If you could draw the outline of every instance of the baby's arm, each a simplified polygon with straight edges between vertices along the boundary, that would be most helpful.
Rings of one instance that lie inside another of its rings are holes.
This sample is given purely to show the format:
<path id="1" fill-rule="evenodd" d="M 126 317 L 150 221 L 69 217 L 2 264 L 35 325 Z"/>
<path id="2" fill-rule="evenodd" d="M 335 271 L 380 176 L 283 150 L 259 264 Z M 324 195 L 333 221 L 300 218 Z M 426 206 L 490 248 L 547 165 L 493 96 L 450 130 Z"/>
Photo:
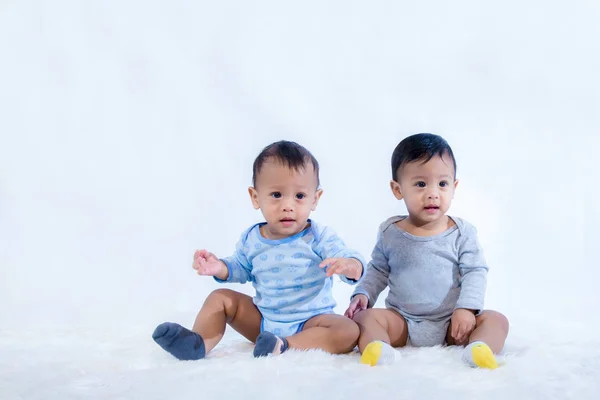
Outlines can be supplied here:
<path id="1" fill-rule="evenodd" d="M 218 273 L 213 274 L 211 273 L 203 275 L 213 275 L 216 281 L 222 283 L 244 283 L 252 279 L 251 270 L 251 266 L 244 251 L 244 245 L 245 235 L 243 235 L 236 245 L 236 251 L 232 256 L 220 259 L 210 253 L 215 259 L 211 261 L 214 263 L 214 270 L 218 269 Z"/>
<path id="2" fill-rule="evenodd" d="M 316 248 L 316 252 L 320 255 L 323 260 L 319 267 L 323 268 L 327 267 L 327 276 L 331 276 L 334 274 L 339 274 L 341 279 L 346 283 L 353 284 L 360 280 L 364 273 L 366 262 L 360 253 L 346 247 L 344 243 L 331 228 L 325 228 L 322 233 Z"/>
<path id="3" fill-rule="evenodd" d="M 381 234 L 372 253 L 372 259 L 367 268 L 365 275 L 355 290 L 352 296 L 353 297 L 359 294 L 365 295 L 368 299 L 368 307 L 373 307 L 380 293 L 387 287 L 390 270 L 388 259 L 383 249 Z"/>
<path id="4" fill-rule="evenodd" d="M 461 287 L 459 296 L 453 313 L 451 319 L 451 335 L 457 344 L 461 345 L 467 343 L 469 337 L 476 326 L 476 315 L 483 309 L 487 278 L 487 266 L 480 246 L 477 239 L 477 234 L 475 228 L 469 224 L 466 224 L 459 247 L 458 261 L 461 278 Z"/>
<path id="5" fill-rule="evenodd" d="M 465 225 L 465 231 L 464 238 L 459 247 L 459 270 L 461 277 L 461 288 L 459 297 L 455 308 L 472 310 L 476 313 L 482 310 L 484 306 L 484 301 L 487 282 L 487 274 L 488 268 L 481 248 L 478 241 L 476 229 L 470 225 Z"/>

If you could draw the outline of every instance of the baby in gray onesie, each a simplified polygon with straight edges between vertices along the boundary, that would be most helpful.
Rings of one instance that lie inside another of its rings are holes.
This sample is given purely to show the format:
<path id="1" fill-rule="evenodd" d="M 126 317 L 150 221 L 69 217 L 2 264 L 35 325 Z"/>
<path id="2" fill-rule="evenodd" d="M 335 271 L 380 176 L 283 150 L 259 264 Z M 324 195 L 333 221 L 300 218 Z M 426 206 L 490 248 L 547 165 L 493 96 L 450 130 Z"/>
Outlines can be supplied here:
<path id="1" fill-rule="evenodd" d="M 416 134 L 403 139 L 392 154 L 392 174 L 391 189 L 396 199 L 405 201 L 409 216 L 391 217 L 380 225 L 377 241 L 364 277 L 355 290 L 346 315 L 356 321 L 360 328 L 359 349 L 362 353 L 361 362 L 372 365 L 390 364 L 394 359 L 394 347 L 401 347 L 409 343 L 415 346 L 466 345 L 463 355 L 464 361 L 471 366 L 494 369 L 498 366 L 494 354 L 501 351 L 508 333 L 508 322 L 505 316 L 495 311 L 483 310 L 488 268 L 478 241 L 476 230 L 470 223 L 459 218 L 446 216 L 458 182 L 456 178 L 456 163 L 451 148 L 442 137 L 430 134 Z M 372 308 L 381 292 L 388 286 L 390 290 L 385 302 L 386 309 Z"/>

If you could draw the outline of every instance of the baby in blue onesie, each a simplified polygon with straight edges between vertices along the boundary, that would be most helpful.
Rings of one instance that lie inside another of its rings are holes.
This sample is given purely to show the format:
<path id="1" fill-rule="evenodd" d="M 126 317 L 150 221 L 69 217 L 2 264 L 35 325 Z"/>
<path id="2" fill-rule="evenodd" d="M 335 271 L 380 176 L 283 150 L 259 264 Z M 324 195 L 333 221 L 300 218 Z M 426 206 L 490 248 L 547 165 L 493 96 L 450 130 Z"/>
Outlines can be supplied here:
<path id="1" fill-rule="evenodd" d="M 475 228 L 465 220 L 447 215 L 458 181 L 456 177 L 456 162 L 451 148 L 443 138 L 430 134 L 416 134 L 402 140 L 392 154 L 392 192 L 399 201 L 404 199 L 409 215 L 392 217 L 380 225 L 376 246 L 364 278 L 356 288 L 346 315 L 358 323 L 361 331 L 358 345 L 362 354 L 361 362 L 372 365 L 390 364 L 394 359 L 393 347 L 403 347 L 409 342 L 415 346 L 466 345 L 462 358 L 471 366 L 495 369 L 497 365 L 494 354 L 501 351 L 508 333 L 508 322 L 505 316 L 497 312 L 483 309 L 488 267 L 479 244 Z M 379 294 L 389 285 L 390 290 L 385 302 L 386 309 L 372 308 Z"/>
<path id="2" fill-rule="evenodd" d="M 199 275 L 208 275 L 223 283 L 252 283 L 256 291 L 254 298 L 228 289 L 218 289 L 210 294 L 198 314 L 191 331 L 175 323 L 165 322 L 154 329 L 153 338 L 161 347 L 179 359 L 194 360 L 203 358 L 221 339 L 228 324 L 255 344 L 254 357 L 283 353 L 287 348 L 306 349 L 320 349 L 336 354 L 352 351 L 358 341 L 359 329 L 355 322 L 343 316 L 334 314 L 335 301 L 332 295 L 333 274 L 339 274 L 343 281 L 353 285 L 362 277 L 364 261 L 360 254 L 348 248 L 332 229 L 319 224 L 309 218 L 310 214 L 316 207 L 322 193 L 319 187 L 319 167 L 317 161 L 308 150 L 294 142 L 280 141 L 267 146 L 255 160 L 253 168 L 253 186 L 248 189 L 254 209 L 260 209 L 266 221 L 252 226 L 241 234 L 234 255 L 221 259 L 206 250 L 195 251 L 193 267 Z"/>

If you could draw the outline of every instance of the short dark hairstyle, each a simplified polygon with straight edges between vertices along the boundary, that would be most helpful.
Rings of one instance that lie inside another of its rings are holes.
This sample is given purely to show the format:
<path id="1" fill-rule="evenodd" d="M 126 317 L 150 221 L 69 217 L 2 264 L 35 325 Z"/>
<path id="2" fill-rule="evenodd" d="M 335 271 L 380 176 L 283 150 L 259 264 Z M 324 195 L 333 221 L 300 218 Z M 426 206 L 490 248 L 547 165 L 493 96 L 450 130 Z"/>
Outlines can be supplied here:
<path id="1" fill-rule="evenodd" d="M 316 159 L 307 149 L 295 142 L 282 140 L 271 144 L 264 148 L 254 161 L 252 183 L 255 187 L 257 177 L 260 172 L 263 165 L 269 158 L 273 158 L 278 162 L 287 167 L 296 171 L 305 170 L 306 166 L 308 162 L 312 163 L 314 169 L 317 177 L 317 189 L 320 185 L 319 174 L 319 165 Z"/>
<path id="2" fill-rule="evenodd" d="M 447 141 L 440 136 L 429 133 L 418 133 L 405 138 L 398 144 L 393 153 L 391 163 L 393 180 L 398 181 L 398 169 L 407 163 L 417 161 L 427 162 L 435 156 L 441 157 L 448 154 L 452 160 L 454 168 L 454 177 L 456 177 L 456 163 L 454 155 L 450 146 Z"/>

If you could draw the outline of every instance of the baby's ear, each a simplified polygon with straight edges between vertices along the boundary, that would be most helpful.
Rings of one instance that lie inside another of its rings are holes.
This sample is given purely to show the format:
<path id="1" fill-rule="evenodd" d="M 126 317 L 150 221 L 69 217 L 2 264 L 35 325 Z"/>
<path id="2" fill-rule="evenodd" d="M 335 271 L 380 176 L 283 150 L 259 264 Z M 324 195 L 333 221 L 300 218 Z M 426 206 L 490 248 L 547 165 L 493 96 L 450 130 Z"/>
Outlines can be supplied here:
<path id="1" fill-rule="evenodd" d="M 453 185 L 454 187 L 453 194 L 452 198 L 454 198 L 454 195 L 457 187 L 459 183 L 459 180 L 455 179 Z"/>
<path id="2" fill-rule="evenodd" d="M 260 209 L 260 206 L 258 200 L 258 194 L 255 188 L 251 186 L 251 187 L 248 188 L 248 190 L 253 206 L 256 210 Z"/>
<path id="3" fill-rule="evenodd" d="M 401 190 L 400 184 L 394 180 L 391 180 L 390 183 L 390 187 L 393 193 L 397 200 L 402 200 L 403 198 L 403 196 Z"/>
<path id="4" fill-rule="evenodd" d="M 323 191 L 322 189 L 318 189 L 315 194 L 314 201 L 311 208 L 312 211 L 315 211 L 318 204 L 318 202 L 320 198 L 323 193 Z"/>

